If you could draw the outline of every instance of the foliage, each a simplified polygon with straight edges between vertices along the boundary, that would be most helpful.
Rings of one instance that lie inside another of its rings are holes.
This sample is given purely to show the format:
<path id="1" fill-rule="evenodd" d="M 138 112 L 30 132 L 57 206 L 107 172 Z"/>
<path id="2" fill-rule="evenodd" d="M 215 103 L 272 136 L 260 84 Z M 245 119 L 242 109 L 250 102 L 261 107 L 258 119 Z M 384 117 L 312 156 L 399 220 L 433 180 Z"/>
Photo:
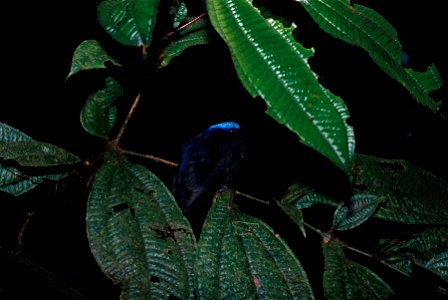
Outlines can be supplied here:
<path id="1" fill-rule="evenodd" d="M 69 176 L 77 176 L 79 167 L 88 168 L 93 175 L 86 206 L 86 230 L 90 250 L 103 273 L 119 286 L 121 299 L 280 299 L 318 299 L 319 289 L 327 299 L 386 299 L 396 292 L 384 274 L 392 270 L 404 278 L 413 276 L 416 267 L 437 277 L 436 294 L 447 294 L 448 240 L 448 182 L 403 160 L 389 160 L 356 153 L 354 129 L 348 123 L 349 111 L 343 99 L 322 85 L 309 62 L 315 51 L 302 45 L 294 33 L 299 30 L 291 18 L 278 16 L 267 7 L 245 0 L 210 0 L 197 4 L 205 12 L 196 16 L 190 13 L 191 2 L 146 0 L 104 0 L 97 8 L 98 22 L 116 47 L 139 49 L 139 58 L 130 67 L 121 61 L 99 40 L 91 39 L 82 42 L 75 51 L 67 81 L 93 74 L 103 86 L 89 95 L 80 113 L 80 124 L 86 132 L 104 143 L 103 149 L 93 158 L 83 158 L 52 144 L 36 141 L 21 131 L 0 122 L 0 191 L 16 196 L 32 193 L 32 189 L 49 180 L 58 182 Z M 321 240 L 322 260 L 315 259 L 313 265 L 324 265 L 319 283 L 310 280 L 312 269 L 308 269 L 301 255 L 260 216 L 246 214 L 237 200 L 267 202 L 238 191 L 227 189 L 216 194 L 197 241 L 189 220 L 182 213 L 169 189 L 154 170 L 131 159 L 138 157 L 164 163 L 168 168 L 176 164 L 161 158 L 123 148 L 120 142 L 149 82 L 186 51 L 193 51 L 200 45 L 222 42 L 227 47 L 240 83 L 250 96 L 265 101 L 267 115 L 299 138 L 301 144 L 321 155 L 343 173 L 350 185 L 350 195 L 342 200 L 300 182 L 291 185 L 281 200 L 268 202 L 281 213 L 283 220 L 292 220 L 289 231 L 307 238 L 300 247 L 306 249 L 310 230 Z M 364 49 L 379 68 L 413 95 L 423 110 L 429 109 L 438 118 L 440 103 L 428 95 L 443 85 L 435 65 L 420 73 L 400 64 L 402 49 L 395 30 L 388 21 L 372 9 L 343 0 L 303 0 L 297 2 L 323 31 L 344 42 Z M 333 212 L 329 230 L 304 220 L 306 213 L 316 208 Z M 127 115 L 121 119 L 119 102 L 123 99 L 135 99 Z M 357 249 L 356 234 L 368 234 L 369 242 L 365 249 Z M 398 226 L 400 232 L 389 234 L 381 226 Z M 142 77 L 131 89 L 124 78 Z M 72 291 L 72 298 L 83 298 L 77 291 Z M 352 234 L 356 237 L 345 242 L 345 234 Z M 32 265 L 20 258 L 19 263 Z M 46 277 L 48 271 L 37 271 Z M 2 250 L 9 257 L 16 257 Z"/>

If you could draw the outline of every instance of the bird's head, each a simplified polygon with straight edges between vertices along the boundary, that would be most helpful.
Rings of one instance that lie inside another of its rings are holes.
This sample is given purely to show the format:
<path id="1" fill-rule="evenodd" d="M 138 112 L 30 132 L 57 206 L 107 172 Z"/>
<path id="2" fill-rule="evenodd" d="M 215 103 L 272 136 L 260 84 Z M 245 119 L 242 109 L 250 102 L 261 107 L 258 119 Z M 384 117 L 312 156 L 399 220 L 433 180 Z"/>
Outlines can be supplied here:
<path id="1" fill-rule="evenodd" d="M 224 122 L 213 125 L 208 128 L 207 131 L 224 130 L 222 131 L 233 132 L 240 130 L 240 125 L 234 122 L 228 121 L 229 122 Z"/>

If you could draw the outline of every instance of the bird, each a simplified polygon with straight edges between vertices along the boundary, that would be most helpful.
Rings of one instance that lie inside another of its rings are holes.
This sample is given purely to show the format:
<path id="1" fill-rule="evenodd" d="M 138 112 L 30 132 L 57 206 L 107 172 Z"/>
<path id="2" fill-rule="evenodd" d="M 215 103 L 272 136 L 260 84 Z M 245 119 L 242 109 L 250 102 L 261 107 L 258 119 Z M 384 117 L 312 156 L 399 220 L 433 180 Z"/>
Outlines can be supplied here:
<path id="1" fill-rule="evenodd" d="M 207 129 L 188 140 L 183 144 L 181 152 L 181 159 L 173 184 L 173 192 L 184 214 L 188 214 L 191 207 L 198 205 L 206 205 L 203 201 L 211 200 L 218 191 L 226 188 L 234 182 L 239 174 L 241 168 L 241 164 L 246 155 L 246 144 L 244 134 L 238 123 L 231 121 L 226 121 L 209 126 Z M 211 205 L 212 200 L 207 203 Z"/>

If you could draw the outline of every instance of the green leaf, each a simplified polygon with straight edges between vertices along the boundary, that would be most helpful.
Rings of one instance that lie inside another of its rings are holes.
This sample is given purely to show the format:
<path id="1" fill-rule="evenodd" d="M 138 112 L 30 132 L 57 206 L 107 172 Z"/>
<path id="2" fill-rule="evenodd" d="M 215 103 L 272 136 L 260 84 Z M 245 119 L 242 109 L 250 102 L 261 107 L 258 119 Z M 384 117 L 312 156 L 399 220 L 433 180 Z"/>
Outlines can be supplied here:
<path id="1" fill-rule="evenodd" d="M 18 196 L 23 194 L 29 191 L 46 180 L 51 180 L 56 181 L 60 179 L 64 174 L 60 173 L 56 174 L 36 175 L 29 175 L 25 172 L 18 169 L 12 166 L 0 164 L 0 190 L 8 193 L 14 196 Z"/>
<path id="2" fill-rule="evenodd" d="M 153 29 L 156 21 L 156 17 L 158 9 L 159 0 L 107 0 L 100 3 L 98 7 L 98 21 L 111 36 L 119 42 L 125 45 L 141 47 L 147 48 L 151 41 Z"/>
<path id="3" fill-rule="evenodd" d="M 308 0 L 301 2 L 304 7 L 324 31 L 339 39 L 351 44 L 356 45 L 366 50 L 374 62 L 386 73 L 404 86 L 411 93 L 415 96 L 418 102 L 430 108 L 433 112 L 437 111 L 441 103 L 437 102 L 428 95 L 431 91 L 438 89 L 442 86 L 442 82 L 439 73 L 434 65 L 430 66 L 425 72 L 421 73 L 401 67 L 401 56 L 402 48 L 397 37 L 397 34 L 393 27 L 381 16 L 372 9 L 359 5 L 350 5 L 350 1 L 346 0 Z"/>
<path id="4" fill-rule="evenodd" d="M 57 146 L 51 144 L 29 140 L 31 141 L 1 142 L 0 143 L 0 157 L 5 160 L 12 160 L 25 167 L 45 167 L 62 165 L 67 164 L 72 164 L 80 162 L 80 159 L 75 155 Z"/>
<path id="5" fill-rule="evenodd" d="M 95 178 L 92 190 L 89 196 L 87 208 L 87 231 L 90 247 L 99 265 L 105 274 L 121 285 L 121 299 L 166 299 L 174 297 L 180 299 L 194 299 L 194 280 L 193 273 L 196 243 L 191 227 L 180 211 L 173 197 L 160 179 L 142 166 L 129 163 L 124 157 L 117 153 L 110 152 L 105 154 L 104 161 Z"/>
<path id="6" fill-rule="evenodd" d="M 323 284 L 325 299 L 387 299 L 393 292 L 390 286 L 385 282 L 375 273 L 366 267 L 355 262 L 348 260 L 344 255 L 342 243 L 337 239 L 333 238 L 323 243 L 324 263 L 324 267 Z"/>
<path id="7" fill-rule="evenodd" d="M 308 59 L 313 53 L 312 49 L 307 49 L 294 40 L 291 33 L 294 27 L 284 28 L 279 21 L 264 18 L 252 5 L 250 1 L 244 0 L 207 0 L 207 9 L 213 26 L 228 45 L 240 80 L 252 96 L 261 96 L 267 104 L 269 115 L 298 135 L 303 143 L 318 151 L 347 173 L 351 179 L 350 169 L 354 153 L 355 142 L 353 129 L 345 123 L 349 115 L 346 106 L 342 100 L 320 85 L 317 75 L 310 70 Z"/>
<path id="8" fill-rule="evenodd" d="M 0 123 L 0 142 L 6 142 L 27 141 L 32 141 L 32 138 L 27 135 L 19 130 L 12 127 L 6 124 L 2 123 Z"/>
<path id="9" fill-rule="evenodd" d="M 346 230 L 351 229 L 363 223 L 370 217 L 374 214 L 378 206 L 384 199 L 375 195 L 365 194 L 356 194 L 351 197 L 351 205 L 350 209 L 344 205 L 340 205 L 336 210 L 334 214 L 333 223 L 333 228 L 337 230 Z"/>
<path id="10" fill-rule="evenodd" d="M 233 195 L 231 191 L 227 190 L 222 193 L 218 193 L 205 222 L 198 245 L 198 254 L 196 266 L 198 299 L 222 299 L 227 298 L 238 299 L 314 299 L 311 287 L 304 270 L 300 263 L 284 241 L 265 223 L 253 217 L 240 213 L 232 203 Z"/>
<path id="11" fill-rule="evenodd" d="M 366 194 L 375 195 L 381 203 L 378 208 L 374 216 L 378 218 L 410 224 L 448 224 L 448 187 L 448 183 L 442 179 L 422 169 L 412 165 L 408 162 L 403 160 L 395 160 L 383 159 L 365 155 L 358 155 L 355 157 L 354 194 Z"/>
<path id="12" fill-rule="evenodd" d="M 421 233 L 416 233 L 408 238 L 400 238 L 400 240 L 394 240 L 390 241 L 386 240 L 381 241 L 383 248 L 380 255 L 385 258 L 389 263 L 406 273 L 412 273 L 412 264 L 414 263 L 427 270 L 436 273 L 445 280 L 448 280 L 448 228 L 443 227 L 441 228 L 434 228 L 426 230 Z"/>
<path id="13" fill-rule="evenodd" d="M 30 137 L 21 131 L 1 122 L 0 125 L 0 162 L 0 190 L 15 196 L 18 196 L 30 190 L 46 180 L 59 180 L 63 175 L 63 173 L 56 173 L 46 169 L 37 171 L 33 170 L 28 167 L 49 167 L 77 163 L 80 161 L 78 157 L 63 149 L 50 144 L 35 141 Z"/>
<path id="14" fill-rule="evenodd" d="M 105 62 L 109 61 L 116 65 L 119 65 L 103 48 L 98 41 L 94 40 L 85 40 L 78 46 L 74 53 L 72 60 L 71 68 L 67 78 L 79 72 L 79 71 L 97 69 L 102 69 L 106 68 Z"/>
<path id="15" fill-rule="evenodd" d="M 194 22 L 177 33 L 175 33 L 177 39 L 171 42 L 168 46 L 164 48 L 160 56 L 160 61 L 159 68 L 167 67 L 172 58 L 180 56 L 183 51 L 193 46 L 209 43 L 209 33 L 210 25 L 207 19 L 202 18 Z"/>
<path id="16" fill-rule="evenodd" d="M 117 110 L 114 104 L 116 99 L 123 95 L 123 90 L 120 84 L 115 81 L 111 76 L 106 79 L 106 86 L 101 90 L 89 96 L 80 114 L 80 120 L 83 127 L 88 133 L 101 138 L 107 138 L 115 123 Z"/>
<path id="17" fill-rule="evenodd" d="M 185 3 L 181 2 L 182 3 L 178 3 L 177 7 L 175 9 L 174 15 L 173 28 L 175 29 L 179 27 L 182 22 L 186 19 L 188 13 L 188 9 Z"/>

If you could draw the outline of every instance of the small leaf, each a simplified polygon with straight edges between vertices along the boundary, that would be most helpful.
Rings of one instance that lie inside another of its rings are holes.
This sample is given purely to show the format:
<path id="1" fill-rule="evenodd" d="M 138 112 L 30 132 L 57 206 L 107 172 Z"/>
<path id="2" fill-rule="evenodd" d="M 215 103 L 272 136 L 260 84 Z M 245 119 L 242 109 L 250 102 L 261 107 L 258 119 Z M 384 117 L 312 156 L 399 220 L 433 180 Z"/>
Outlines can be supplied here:
<path id="1" fill-rule="evenodd" d="M 152 31 L 155 25 L 158 8 L 159 0 L 107 0 L 100 3 L 98 7 L 98 21 L 111 36 L 119 42 L 125 45 L 147 48 L 151 41 L 152 35 Z"/>
<path id="2" fill-rule="evenodd" d="M 365 194 L 356 194 L 351 197 L 351 205 L 350 209 L 344 205 L 340 205 L 336 210 L 334 214 L 333 223 L 334 229 L 339 230 L 346 230 L 351 229 L 361 224 L 374 214 L 379 204 L 383 200 L 375 195 Z"/>
<path id="3" fill-rule="evenodd" d="M 227 190 L 217 195 L 205 222 L 198 245 L 198 256 L 196 266 L 198 299 L 221 299 L 225 298 L 242 299 L 314 299 L 311 287 L 304 270 L 300 263 L 284 241 L 277 235 L 273 231 L 270 227 L 260 220 L 241 213 L 231 204 L 233 196 L 231 192 Z"/>
<path id="4" fill-rule="evenodd" d="M 385 282 L 375 273 L 366 267 L 355 262 L 348 260 L 344 255 L 342 243 L 337 239 L 333 238 L 327 242 L 322 244 L 324 255 L 324 268 L 323 283 L 325 299 L 387 299 L 393 292 L 390 286 Z"/>
<path id="5" fill-rule="evenodd" d="M 164 48 L 160 56 L 160 61 L 159 68 L 167 67 L 172 58 L 180 56 L 183 51 L 193 46 L 209 43 L 209 23 L 207 19 L 200 19 L 181 30 L 176 34 L 177 39 L 171 42 L 168 46 Z"/>
<path id="6" fill-rule="evenodd" d="M 101 90 L 89 96 L 80 114 L 80 120 L 83 127 L 88 133 L 101 138 L 107 138 L 115 123 L 116 117 L 116 108 L 114 104 L 115 100 L 123 95 L 123 89 L 111 76 L 106 79 L 106 86 Z"/>
<path id="7" fill-rule="evenodd" d="M 117 153 L 109 152 L 105 155 L 103 164 L 96 174 L 92 190 L 89 196 L 87 208 L 87 233 L 90 247 L 99 265 L 105 274 L 121 285 L 121 299 L 166 299 L 174 297 L 180 299 L 194 299 L 193 271 L 196 245 L 194 236 L 189 224 L 182 214 L 173 197 L 162 181 L 149 171 L 141 166 L 129 163 L 124 157 Z"/>
<path id="8" fill-rule="evenodd" d="M 188 11 L 187 7 L 185 3 L 181 2 L 182 3 L 179 3 L 175 10 L 175 14 L 173 23 L 173 27 L 174 29 L 178 28 L 181 23 L 186 19 Z"/>
<path id="9" fill-rule="evenodd" d="M 299 183 L 296 183 L 289 187 L 287 192 L 281 201 L 285 204 L 290 205 L 294 205 L 297 209 L 301 209 L 310 207 L 316 204 L 324 204 L 336 207 L 338 206 L 338 202 L 328 197 L 322 195 L 318 193 L 313 189 L 309 187 L 303 185 Z"/>
<path id="10" fill-rule="evenodd" d="M 295 27 L 286 28 L 278 21 L 264 18 L 249 0 L 207 0 L 207 9 L 213 26 L 229 47 L 233 61 L 241 82 L 252 96 L 261 96 L 267 104 L 267 113 L 277 121 L 285 126 L 300 137 L 301 141 L 326 157 L 345 172 L 351 180 L 351 164 L 353 159 L 355 141 L 353 128 L 346 123 L 349 113 L 342 99 L 334 95 L 320 84 L 317 75 L 311 71 L 308 60 L 313 54 L 313 50 L 305 48 L 293 38 L 292 33 Z"/>
<path id="11" fill-rule="evenodd" d="M 397 34 L 393 27 L 380 15 L 371 9 L 360 5 L 350 5 L 350 1 L 346 0 L 309 0 L 301 2 L 304 7 L 324 31 L 348 43 L 356 45 L 366 50 L 375 63 L 380 67 L 390 76 L 399 82 L 411 92 L 420 103 L 430 108 L 433 112 L 437 111 L 442 102 L 437 102 L 428 95 L 431 91 L 438 89 L 442 86 L 442 82 L 439 73 L 434 65 L 430 66 L 425 72 L 419 73 L 409 69 L 405 69 L 400 65 L 402 49 L 397 37 Z"/>
<path id="12" fill-rule="evenodd" d="M 74 53 L 72 60 L 71 68 L 67 78 L 81 71 L 85 70 L 100 69 L 106 68 L 105 62 L 109 61 L 116 65 L 119 65 L 103 48 L 98 41 L 94 40 L 85 40 L 78 46 Z"/>

